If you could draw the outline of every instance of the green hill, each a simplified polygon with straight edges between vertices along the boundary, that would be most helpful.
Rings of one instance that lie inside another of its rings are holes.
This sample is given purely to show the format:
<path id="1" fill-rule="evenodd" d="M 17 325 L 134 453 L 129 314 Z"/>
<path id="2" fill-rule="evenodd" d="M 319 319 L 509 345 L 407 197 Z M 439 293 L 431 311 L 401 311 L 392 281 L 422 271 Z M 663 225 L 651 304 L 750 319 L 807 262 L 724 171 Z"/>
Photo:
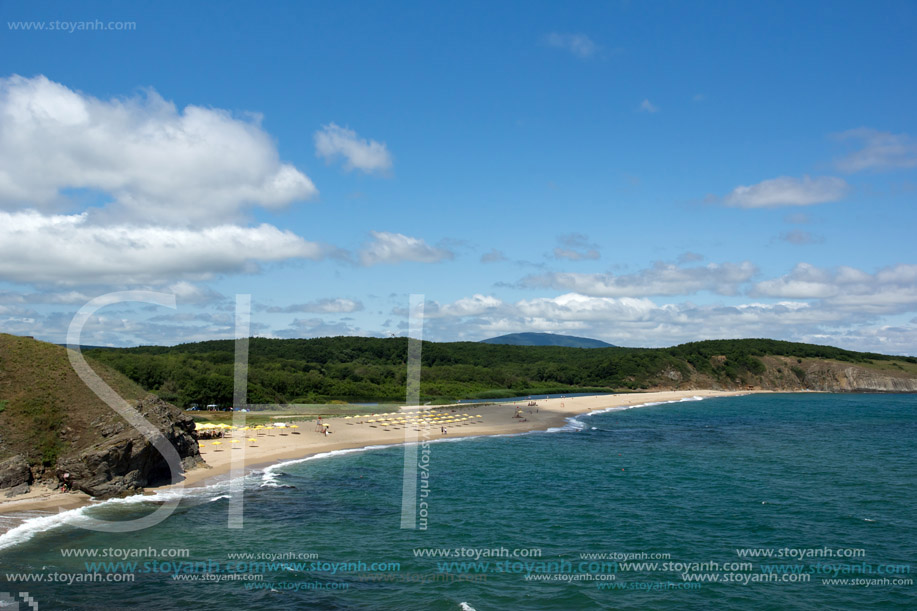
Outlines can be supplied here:
<path id="1" fill-rule="evenodd" d="M 528 346 L 558 346 L 580 348 L 599 348 L 616 347 L 613 345 L 599 340 L 566 335 L 561 335 L 546 333 L 535 333 L 528 332 L 508 334 L 483 340 L 480 343 Z"/>
<path id="2" fill-rule="evenodd" d="M 88 447 L 102 440 L 97 421 L 114 415 L 112 410 L 87 387 L 72 369 L 63 347 L 22 337 L 0 334 L 0 437 L 0 460 L 18 454 L 27 457 L 30 462 L 40 462 L 48 466 L 53 465 L 58 456 Z M 141 386 L 108 367 L 89 361 L 94 370 L 123 397 L 129 400 L 140 400 L 148 394 Z"/>
<path id="3" fill-rule="evenodd" d="M 167 463 L 150 441 L 105 403 L 83 382 L 72 368 L 65 347 L 0 333 L 0 488 L 12 488 L 11 495 L 27 492 L 30 484 L 37 480 L 56 488 L 63 482 L 94 496 L 104 497 L 137 490 L 154 482 L 168 481 L 172 474 Z M 110 367 L 87 358 L 94 371 L 175 447 L 183 469 L 192 468 L 201 462 L 192 419 L 176 408 L 151 395 L 141 386 Z"/>
<path id="4" fill-rule="evenodd" d="M 660 349 L 604 348 L 587 350 L 552 346 L 515 346 L 472 342 L 422 343 L 421 394 L 423 401 L 446 402 L 461 398 L 494 398 L 546 392 L 602 392 L 651 389 L 734 388 L 873 390 L 917 390 L 917 360 L 913 358 L 854 352 L 831 347 L 760 339 L 702 341 Z M 332 337 L 288 340 L 252 338 L 250 342 L 248 398 L 250 403 L 325 403 L 332 400 L 359 401 L 404 401 L 405 393 L 407 338 Z M 228 407 L 232 401 L 234 344 L 230 339 L 173 346 L 91 350 L 87 353 L 123 373 L 141 386 L 180 406 L 216 404 Z"/>

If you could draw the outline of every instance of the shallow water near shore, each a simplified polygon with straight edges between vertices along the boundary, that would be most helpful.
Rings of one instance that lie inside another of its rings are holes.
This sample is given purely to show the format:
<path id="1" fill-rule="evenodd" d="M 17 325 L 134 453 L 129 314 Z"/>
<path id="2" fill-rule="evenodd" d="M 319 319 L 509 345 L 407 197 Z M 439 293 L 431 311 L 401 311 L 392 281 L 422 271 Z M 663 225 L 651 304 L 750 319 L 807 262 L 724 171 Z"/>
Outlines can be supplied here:
<path id="1" fill-rule="evenodd" d="M 0 551 L 0 562 L 12 597 L 27 591 L 42 609 L 188 608 L 209 609 L 497 609 L 910 608 L 916 593 L 911 569 L 917 562 L 917 450 L 917 395 L 833 395 L 807 393 L 723 398 L 621 409 L 579 417 L 561 431 L 435 443 L 418 451 L 429 474 L 427 530 L 401 530 L 404 447 L 341 452 L 277 466 L 245 478 L 242 529 L 228 529 L 229 483 L 191 490 L 169 520 L 137 533 L 99 533 L 77 528 L 82 515 L 125 520 L 152 509 L 149 500 L 118 503 L 69 513 L 70 525 L 48 529 L 40 524 Z M 45 575 L 41 583 L 22 575 L 10 580 L 11 573 Z M 853 579 L 874 580 L 870 585 L 854 585 Z"/>

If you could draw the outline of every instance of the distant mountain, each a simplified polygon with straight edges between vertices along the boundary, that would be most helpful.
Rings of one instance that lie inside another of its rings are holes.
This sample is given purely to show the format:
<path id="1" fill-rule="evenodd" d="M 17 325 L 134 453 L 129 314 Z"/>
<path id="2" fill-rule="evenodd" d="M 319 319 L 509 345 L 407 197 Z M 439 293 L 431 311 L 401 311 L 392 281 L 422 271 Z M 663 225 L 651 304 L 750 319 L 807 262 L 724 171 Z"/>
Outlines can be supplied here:
<path id="1" fill-rule="evenodd" d="M 615 347 L 614 345 L 598 340 L 565 335 L 526 332 L 509 334 L 483 340 L 480 343 L 528 346 L 555 346 L 585 348 L 602 348 Z"/>

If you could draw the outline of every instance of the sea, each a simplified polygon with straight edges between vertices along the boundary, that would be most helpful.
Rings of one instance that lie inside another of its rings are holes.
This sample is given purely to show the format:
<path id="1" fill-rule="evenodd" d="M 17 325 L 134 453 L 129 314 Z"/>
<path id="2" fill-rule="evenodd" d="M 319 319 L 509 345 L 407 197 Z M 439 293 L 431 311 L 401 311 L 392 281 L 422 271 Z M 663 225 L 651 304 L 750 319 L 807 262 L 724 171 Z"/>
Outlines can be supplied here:
<path id="1" fill-rule="evenodd" d="M 166 494 L 118 500 L 53 516 L 31 515 L 0 537 L 0 609 L 212 609 L 433 610 L 710 609 L 917 609 L 917 395 L 799 393 L 688 400 L 600 411 L 570 419 L 566 426 L 549 431 L 330 453 L 253 472 L 244 478 L 187 491 L 174 513 L 156 525 L 130 533 L 97 532 L 80 527 L 89 518 L 112 521 L 136 520 L 169 499 Z"/>

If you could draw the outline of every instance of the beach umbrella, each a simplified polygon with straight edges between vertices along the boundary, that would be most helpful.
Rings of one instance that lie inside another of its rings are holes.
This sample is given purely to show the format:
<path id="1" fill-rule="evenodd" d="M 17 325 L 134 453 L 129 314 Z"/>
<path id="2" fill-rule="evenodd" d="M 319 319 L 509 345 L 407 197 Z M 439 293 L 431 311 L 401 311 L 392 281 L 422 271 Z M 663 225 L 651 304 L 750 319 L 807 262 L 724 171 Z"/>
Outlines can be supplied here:
<path id="1" fill-rule="evenodd" d="M 213 441 L 211 445 L 215 446 L 222 445 L 222 442 L 216 441 L 214 443 Z"/>

